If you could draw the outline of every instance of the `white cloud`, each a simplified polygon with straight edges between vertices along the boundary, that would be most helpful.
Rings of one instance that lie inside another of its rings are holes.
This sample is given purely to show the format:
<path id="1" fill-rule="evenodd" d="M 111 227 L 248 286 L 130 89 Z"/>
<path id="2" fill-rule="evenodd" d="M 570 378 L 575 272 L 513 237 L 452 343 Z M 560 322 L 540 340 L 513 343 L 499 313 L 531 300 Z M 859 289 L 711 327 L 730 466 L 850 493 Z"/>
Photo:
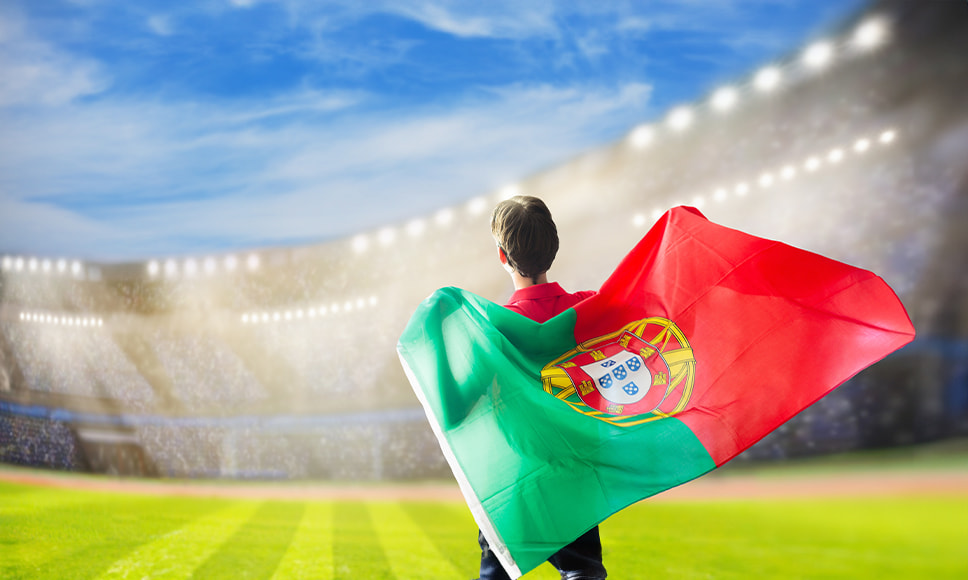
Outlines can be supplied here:
<path id="1" fill-rule="evenodd" d="M 63 248 L 102 259 L 138 258 L 214 248 L 226 243 L 259 246 L 300 238 L 315 239 L 337 237 L 407 219 L 496 188 L 602 142 L 602 125 L 615 125 L 619 134 L 630 109 L 645 111 L 650 87 L 631 83 L 617 88 L 533 86 L 502 87 L 451 106 L 350 116 L 275 116 L 266 124 L 263 111 L 282 111 L 311 106 L 312 96 L 304 92 L 263 107 L 225 103 L 186 104 L 97 102 L 67 107 L 59 114 L 20 120 L 0 136 L 0 231 L 0 247 Z"/>
<path id="2" fill-rule="evenodd" d="M 164 15 L 152 15 L 147 20 L 147 26 L 151 31 L 160 36 L 169 36 L 173 34 L 174 30 L 172 25 L 170 16 Z"/>
<path id="3" fill-rule="evenodd" d="M 29 34 L 22 18 L 8 11 L 0 12 L 0 69 L 4 78 L 0 85 L 0 106 L 45 104 L 50 105 L 60 105 L 82 96 L 95 94 L 104 90 L 108 84 L 107 76 L 95 61 L 77 57 L 59 50 L 50 44 Z"/>

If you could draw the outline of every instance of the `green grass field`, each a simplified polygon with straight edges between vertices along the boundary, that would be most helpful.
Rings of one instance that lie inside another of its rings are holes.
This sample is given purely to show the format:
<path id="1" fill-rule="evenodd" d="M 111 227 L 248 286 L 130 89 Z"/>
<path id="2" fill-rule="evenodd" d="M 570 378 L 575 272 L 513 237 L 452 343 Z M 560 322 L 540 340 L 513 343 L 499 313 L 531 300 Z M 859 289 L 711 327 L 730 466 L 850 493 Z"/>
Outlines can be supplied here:
<path id="1" fill-rule="evenodd" d="M 476 527 L 465 506 L 458 501 L 291 501 L 179 497 L 69 490 L 0 482 L 0 578 L 172 578 L 475 579 L 477 562 Z M 968 578 L 968 493 L 924 494 L 913 492 L 887 496 L 829 498 L 645 501 L 610 518 L 601 528 L 609 578 Z M 524 577 L 528 580 L 555 579 L 558 575 L 547 563 Z"/>

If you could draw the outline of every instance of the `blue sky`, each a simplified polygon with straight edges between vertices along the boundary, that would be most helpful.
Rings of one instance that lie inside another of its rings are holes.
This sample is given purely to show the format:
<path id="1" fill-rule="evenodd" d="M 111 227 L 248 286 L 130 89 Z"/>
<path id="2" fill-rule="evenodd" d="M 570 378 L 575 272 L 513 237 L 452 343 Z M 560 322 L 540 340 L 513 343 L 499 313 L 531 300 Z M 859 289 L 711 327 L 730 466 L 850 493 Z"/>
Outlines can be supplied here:
<path id="1" fill-rule="evenodd" d="M 660 117 L 674 105 L 699 99 L 720 84 L 744 78 L 765 63 L 787 56 L 863 6 L 864 0 L 698 0 L 470 2 L 431 0 L 202 0 L 187 2 L 80 0 L 4 0 L 0 10 L 0 253 L 120 261 L 329 240 L 403 221 L 495 190 L 621 137 L 636 125 Z"/>

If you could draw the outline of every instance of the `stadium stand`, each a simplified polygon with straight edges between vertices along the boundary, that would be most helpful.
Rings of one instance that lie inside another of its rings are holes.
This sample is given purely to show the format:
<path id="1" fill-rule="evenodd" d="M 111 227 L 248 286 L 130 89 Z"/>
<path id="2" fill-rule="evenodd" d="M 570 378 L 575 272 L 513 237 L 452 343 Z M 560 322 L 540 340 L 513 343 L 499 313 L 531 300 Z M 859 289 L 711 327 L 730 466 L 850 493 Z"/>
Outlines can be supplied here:
<path id="1" fill-rule="evenodd" d="M 3 256 L 0 282 L 0 461 L 25 465 L 171 477 L 401 479 L 448 475 L 447 467 L 395 357 L 395 342 L 415 306 L 438 286 L 458 285 L 499 302 L 512 291 L 496 261 L 487 223 L 488 210 L 507 190 L 409 222 L 347 239 L 290 248 L 270 248 L 232 255 L 160 259 L 128 264 L 58 263 L 45 275 L 18 256 Z M 561 257 L 550 274 L 569 288 L 596 288 L 665 209 L 682 204 L 698 206 L 713 221 L 799 246 L 876 272 L 892 285 L 907 306 L 920 336 L 914 343 L 861 374 L 747 451 L 742 462 L 914 443 L 968 434 L 968 221 L 968 113 L 961 100 L 968 89 L 968 37 L 962 5 L 881 0 L 835 31 L 836 59 L 823 71 L 806 70 L 798 53 L 780 61 L 781 83 L 767 95 L 743 80 L 735 109 L 722 115 L 699 99 L 693 126 L 677 132 L 662 119 L 632 130 L 628 137 L 522 181 L 515 190 L 546 199 L 562 232 Z M 873 16 L 889 23 L 887 43 L 868 51 L 852 45 L 854 32 Z"/>

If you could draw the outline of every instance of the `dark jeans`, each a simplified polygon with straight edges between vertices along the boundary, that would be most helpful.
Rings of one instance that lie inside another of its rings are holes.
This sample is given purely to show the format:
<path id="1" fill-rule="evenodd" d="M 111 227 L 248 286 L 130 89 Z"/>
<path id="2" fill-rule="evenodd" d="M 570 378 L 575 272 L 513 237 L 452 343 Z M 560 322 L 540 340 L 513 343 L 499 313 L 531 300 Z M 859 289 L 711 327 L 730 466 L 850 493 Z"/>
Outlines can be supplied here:
<path id="1" fill-rule="evenodd" d="M 606 578 L 606 571 L 602 563 L 602 551 L 599 530 L 596 526 L 550 557 L 548 561 L 559 571 L 562 580 L 597 580 Z M 501 565 L 496 555 L 492 551 L 483 535 L 479 531 L 479 542 L 482 552 L 479 580 L 509 580 L 509 577 Z"/>

